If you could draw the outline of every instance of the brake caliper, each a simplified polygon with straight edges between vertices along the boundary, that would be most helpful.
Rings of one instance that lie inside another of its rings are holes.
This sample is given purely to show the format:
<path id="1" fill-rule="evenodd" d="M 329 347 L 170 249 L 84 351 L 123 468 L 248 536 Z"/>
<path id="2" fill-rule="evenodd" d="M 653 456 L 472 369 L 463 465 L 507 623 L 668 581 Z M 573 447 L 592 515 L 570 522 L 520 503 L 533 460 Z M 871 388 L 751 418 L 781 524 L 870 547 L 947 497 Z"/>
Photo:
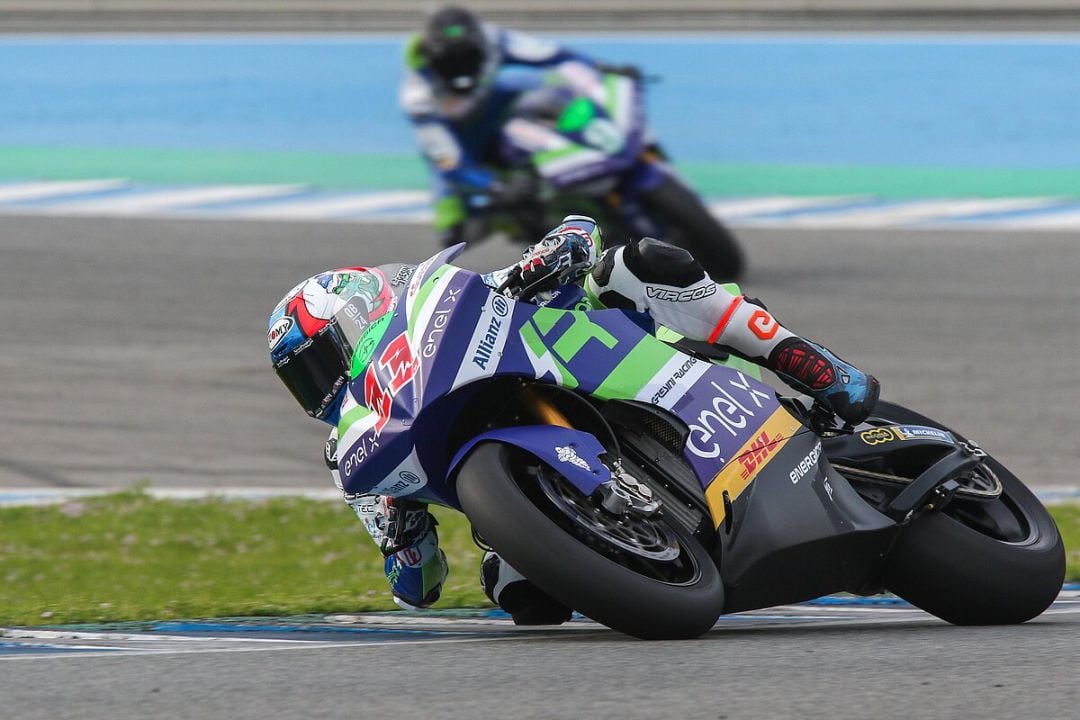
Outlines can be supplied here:
<path id="1" fill-rule="evenodd" d="M 620 461 L 616 459 L 610 467 L 612 478 L 599 486 L 595 492 L 603 509 L 614 515 L 621 516 L 630 514 L 640 517 L 649 517 L 656 514 L 661 506 L 660 499 L 656 498 L 650 488 L 625 471 Z"/>

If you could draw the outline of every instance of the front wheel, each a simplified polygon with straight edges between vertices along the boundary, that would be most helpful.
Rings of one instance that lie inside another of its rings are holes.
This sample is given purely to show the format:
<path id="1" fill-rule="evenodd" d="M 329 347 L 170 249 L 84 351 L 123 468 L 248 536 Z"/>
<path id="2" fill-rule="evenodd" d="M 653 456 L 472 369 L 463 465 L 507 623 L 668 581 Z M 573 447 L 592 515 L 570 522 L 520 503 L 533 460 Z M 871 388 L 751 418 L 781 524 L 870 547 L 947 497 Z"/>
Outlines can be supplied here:
<path id="1" fill-rule="evenodd" d="M 926 512 L 903 530 L 887 559 L 882 580 L 886 588 L 915 605 L 953 624 L 968 625 L 1022 623 L 1039 615 L 1054 601 L 1061 589 L 1065 571 L 1064 546 L 1054 520 L 1044 506 L 1022 482 L 992 457 L 986 456 L 983 463 L 1000 481 L 1003 489 L 999 498 L 988 501 L 956 498 L 941 511 Z M 892 421 L 917 423 L 949 429 L 905 408 L 880 402 L 878 409 Z"/>
<path id="2" fill-rule="evenodd" d="M 697 637 L 712 628 L 721 613 L 724 601 L 723 585 L 718 569 L 707 552 L 686 530 L 661 518 L 617 518 L 594 506 L 555 471 L 531 455 L 505 444 L 490 442 L 478 445 L 465 460 L 458 475 L 457 490 L 462 508 L 480 534 L 509 564 L 558 601 L 611 628 L 644 639 L 680 639 Z"/>

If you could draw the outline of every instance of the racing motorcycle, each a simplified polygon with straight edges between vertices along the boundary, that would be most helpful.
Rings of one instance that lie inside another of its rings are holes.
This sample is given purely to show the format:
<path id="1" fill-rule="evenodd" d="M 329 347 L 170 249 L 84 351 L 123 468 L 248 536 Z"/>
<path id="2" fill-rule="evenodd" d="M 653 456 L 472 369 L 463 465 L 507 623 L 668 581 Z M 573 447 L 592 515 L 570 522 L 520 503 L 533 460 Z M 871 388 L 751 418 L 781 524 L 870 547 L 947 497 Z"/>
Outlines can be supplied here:
<path id="1" fill-rule="evenodd" d="M 526 291 L 514 299 L 489 289 L 478 274 L 451 265 L 461 244 L 416 266 L 383 266 L 395 289 L 395 309 L 369 325 L 357 298 L 344 305 L 333 322 L 352 350 L 353 371 L 340 422 L 339 465 L 346 491 L 412 498 L 461 510 L 472 523 L 475 536 L 560 602 L 613 629 L 645 639 L 693 638 L 707 631 L 721 614 L 796 602 L 840 591 L 869 595 L 888 590 L 952 624 L 1021 623 L 1044 612 L 1062 587 L 1065 550 L 1053 519 L 1023 483 L 970 438 L 914 411 L 882 400 L 873 416 L 856 427 L 838 426 L 829 411 L 803 397 L 780 397 L 749 365 L 669 333 L 650 334 L 647 316 L 616 310 L 590 311 L 578 286 L 561 286 L 540 305 Z"/>
<path id="2" fill-rule="evenodd" d="M 549 72 L 542 87 L 527 90 L 518 97 L 500 131 L 496 161 L 510 184 L 526 182 L 531 191 L 519 194 L 527 198 L 508 210 L 513 221 L 501 229 L 530 242 L 568 214 L 586 212 L 598 218 L 608 240 L 621 245 L 631 237 L 651 236 L 688 248 L 714 278 L 736 279 L 745 267 L 741 250 L 732 234 L 672 169 L 659 145 L 649 135 L 646 124 L 643 80 L 613 73 L 602 73 L 578 62 L 567 62 Z"/>

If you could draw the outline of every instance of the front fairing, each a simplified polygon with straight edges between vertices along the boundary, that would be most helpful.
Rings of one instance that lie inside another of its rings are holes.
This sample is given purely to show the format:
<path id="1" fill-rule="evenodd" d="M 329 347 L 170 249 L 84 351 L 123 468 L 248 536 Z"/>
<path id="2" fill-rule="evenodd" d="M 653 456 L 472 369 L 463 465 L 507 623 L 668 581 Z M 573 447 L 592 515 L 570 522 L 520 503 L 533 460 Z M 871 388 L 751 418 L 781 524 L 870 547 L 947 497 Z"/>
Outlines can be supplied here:
<path id="1" fill-rule="evenodd" d="M 449 265 L 459 250 L 452 247 L 420 265 L 402 290 L 386 331 L 366 370 L 350 381 L 339 425 L 339 465 L 346 492 L 415 496 L 452 504 L 452 491 L 442 485 L 447 461 L 455 449 L 446 447 L 448 423 L 454 422 L 453 404 L 440 399 L 465 395 L 469 387 L 496 376 L 517 376 L 559 385 L 602 399 L 632 400 L 656 405 L 679 417 L 690 430 L 683 456 L 700 480 L 719 524 L 725 507 L 724 490 L 733 501 L 756 476 L 752 461 L 728 462 L 738 458 L 764 458 L 764 447 L 800 431 L 802 427 L 779 404 L 770 388 L 745 374 L 686 356 L 652 336 L 621 310 L 581 311 L 516 302 L 492 292 L 475 273 Z M 567 287 L 567 300 L 575 296 Z"/>
<path id="2" fill-rule="evenodd" d="M 524 95 L 516 105 L 502 133 L 502 155 L 506 164 L 514 166 L 529 162 L 538 174 L 558 189 L 595 181 L 599 178 L 622 174 L 638 165 L 646 137 L 644 95 L 640 83 L 624 76 L 600 73 L 580 63 L 567 62 L 550 74 L 548 87 Z M 566 111 L 562 117 L 550 117 L 555 110 Z M 566 122 L 567 116 L 580 115 L 579 121 Z M 575 108 L 588 110 L 584 114 L 571 112 Z"/>

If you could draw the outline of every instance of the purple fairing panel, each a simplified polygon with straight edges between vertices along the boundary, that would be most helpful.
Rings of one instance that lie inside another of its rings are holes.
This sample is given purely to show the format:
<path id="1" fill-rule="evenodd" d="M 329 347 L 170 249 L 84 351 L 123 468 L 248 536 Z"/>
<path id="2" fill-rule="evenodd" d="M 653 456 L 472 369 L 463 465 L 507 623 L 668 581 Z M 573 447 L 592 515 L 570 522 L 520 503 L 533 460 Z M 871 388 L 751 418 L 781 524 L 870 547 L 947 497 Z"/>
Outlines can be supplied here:
<path id="1" fill-rule="evenodd" d="M 604 177 L 624 175 L 642 165 L 640 158 L 646 143 L 646 121 L 645 98 L 642 82 L 635 81 L 628 96 L 629 118 L 614 118 L 606 107 L 593 96 L 582 94 L 567 85 L 548 86 L 532 89 L 522 94 L 515 104 L 509 120 L 502 130 L 500 141 L 500 156 L 506 165 L 513 167 L 534 162 L 550 148 L 550 133 L 556 133 L 579 149 L 593 151 L 593 160 L 569 164 L 564 170 L 554 172 L 542 171 L 545 179 L 558 189 Z M 608 121 L 609 131 L 596 137 L 587 124 L 571 129 L 558 129 L 553 119 L 573 101 L 590 99 L 596 119 Z M 617 132 L 620 140 L 617 150 L 607 149 L 604 142 L 612 131 Z M 637 172 L 630 172 L 626 179 L 637 179 Z M 597 150 L 601 157 L 594 157 Z"/>
<path id="2" fill-rule="evenodd" d="M 448 271 L 454 272 L 422 328 L 419 320 L 409 345 L 407 312 L 396 311 L 367 371 L 350 382 L 350 394 L 368 408 L 378 408 L 379 421 L 356 436 L 342 431 L 339 466 L 346 491 L 353 493 L 384 492 L 389 488 L 383 481 L 404 471 L 421 476 L 426 481 L 415 487 L 403 487 L 403 496 L 453 498 L 452 490 L 441 484 L 446 472 L 446 460 L 457 448 L 446 448 L 448 429 L 481 382 L 497 376 L 519 376 L 558 384 L 561 380 L 530 355 L 522 339 L 522 330 L 538 312 L 555 313 L 559 319 L 547 334 L 533 333 L 539 342 L 551 344 L 584 315 L 509 300 L 491 291 L 476 273 L 433 263 L 415 274 L 420 285 Z M 562 366 L 574 376 L 580 390 L 588 393 L 598 388 L 630 349 L 645 336 L 645 331 L 619 310 L 588 312 L 590 323 L 603 328 L 614 344 L 612 348 L 592 339 Z"/>
<path id="3" fill-rule="evenodd" d="M 670 410 L 687 424 L 689 433 L 683 455 L 697 475 L 703 488 L 707 487 L 724 466 L 738 455 L 740 451 L 759 429 L 781 406 L 773 389 L 764 383 L 731 368 L 709 365 L 683 396 L 671 406 Z"/>
<path id="4" fill-rule="evenodd" d="M 414 277 L 418 286 L 402 290 L 402 300 L 365 373 L 351 381 L 349 390 L 354 403 L 375 410 L 341 432 L 339 466 L 346 491 L 353 493 L 375 493 L 415 497 L 457 507 L 453 487 L 446 482 L 449 459 L 461 448 L 450 446 L 450 430 L 463 409 L 489 378 L 513 376 L 572 387 L 584 394 L 595 393 L 641 341 L 657 342 L 626 314 L 617 310 L 577 312 L 512 301 L 491 291 L 475 273 L 446 264 L 455 254 L 448 250 L 420 267 Z M 771 388 L 736 371 L 675 354 L 670 362 L 671 378 L 657 375 L 645 389 L 627 392 L 625 382 L 612 394 L 610 382 L 601 395 L 652 402 L 680 417 L 691 431 L 684 455 L 705 488 L 779 406 Z M 421 297 L 419 287 L 430 280 L 439 289 L 429 294 L 410 334 L 405 306 Z M 621 377 L 628 371 L 625 365 L 614 377 Z M 657 352 L 672 352 L 665 346 Z"/>
<path id="5" fill-rule="evenodd" d="M 474 437 L 459 450 L 452 459 L 447 473 L 449 477 L 453 477 L 460 464 L 474 447 L 485 442 L 497 442 L 516 446 L 528 452 L 556 470 L 585 495 L 589 495 L 605 482 L 611 479 L 611 472 L 599 459 L 607 451 L 592 434 L 568 428 L 548 425 L 502 427 Z"/>

